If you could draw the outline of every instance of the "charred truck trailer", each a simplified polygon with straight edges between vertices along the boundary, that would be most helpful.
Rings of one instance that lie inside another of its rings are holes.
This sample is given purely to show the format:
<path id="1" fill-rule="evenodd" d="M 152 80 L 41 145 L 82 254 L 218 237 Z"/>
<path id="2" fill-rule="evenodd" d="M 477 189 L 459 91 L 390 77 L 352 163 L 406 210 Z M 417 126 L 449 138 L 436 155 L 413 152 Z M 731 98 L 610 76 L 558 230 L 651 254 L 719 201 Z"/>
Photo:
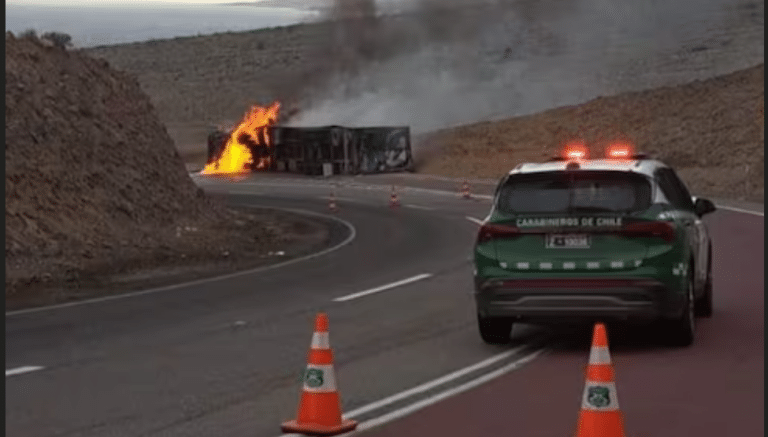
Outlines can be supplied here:
<path id="1" fill-rule="evenodd" d="M 338 126 L 316 127 L 310 128 L 273 126 L 268 129 L 271 146 L 263 146 L 266 141 L 254 141 L 248 137 L 242 142 L 248 145 L 256 163 L 262 158 L 269 158 L 269 165 L 264 170 L 314 175 L 343 175 L 393 172 L 414 170 L 409 127 L 381 127 L 349 128 Z M 223 152 L 229 133 L 217 131 L 208 136 L 208 163 L 214 162 Z"/>

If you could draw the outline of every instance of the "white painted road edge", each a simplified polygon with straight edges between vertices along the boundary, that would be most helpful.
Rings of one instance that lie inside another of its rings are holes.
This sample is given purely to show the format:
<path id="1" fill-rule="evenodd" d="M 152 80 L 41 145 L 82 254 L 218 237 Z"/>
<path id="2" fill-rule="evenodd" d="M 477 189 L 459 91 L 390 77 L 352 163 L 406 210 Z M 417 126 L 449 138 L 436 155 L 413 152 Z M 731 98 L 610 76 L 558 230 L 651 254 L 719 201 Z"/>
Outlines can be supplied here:
<path id="1" fill-rule="evenodd" d="M 40 366 L 23 366 L 18 368 L 8 369 L 4 372 L 6 377 L 27 373 L 37 371 L 44 369 L 44 367 Z"/>
<path id="2" fill-rule="evenodd" d="M 306 215 L 324 217 L 339 222 L 349 229 L 350 234 L 345 240 L 336 245 L 319 252 L 296 258 L 283 262 L 253 269 L 235 272 L 223 275 L 175 284 L 167 286 L 134 292 L 115 295 L 79 301 L 34 308 L 6 312 L 4 316 L 8 317 L 84 305 L 120 299 L 133 297 L 192 286 L 241 276 L 271 270 L 322 256 L 337 250 L 350 243 L 356 238 L 356 229 L 352 224 L 345 220 L 329 215 L 305 210 L 285 208 L 276 208 L 270 207 L 270 209 L 286 211 Z"/>
<path id="3" fill-rule="evenodd" d="M 289 183 L 276 181 L 268 181 L 266 182 L 246 182 L 239 184 L 254 187 L 264 186 L 293 187 L 305 185 L 320 187 L 324 187 L 330 185 L 326 182 L 310 184 L 303 184 L 300 182 Z M 457 197 L 457 193 L 450 191 L 407 186 L 400 189 L 403 192 L 419 192 L 427 194 L 432 194 L 444 196 Z M 368 184 L 354 183 L 356 184 L 338 184 L 337 189 L 377 189 L 382 190 L 389 189 L 390 185 Z M 716 204 L 716 208 L 736 212 L 764 217 L 763 212 Z M 471 197 L 486 200 L 492 200 L 494 196 L 481 194 L 472 194 Z"/>
<path id="4" fill-rule="evenodd" d="M 482 225 L 483 223 L 483 221 L 481 220 L 470 216 L 466 216 L 465 218 L 470 221 L 479 225 Z"/>
<path id="5" fill-rule="evenodd" d="M 764 213 L 762 212 L 748 210 L 740 208 L 726 206 L 720 205 L 716 205 L 716 208 L 720 209 L 729 210 L 735 212 L 747 214 L 756 215 L 762 217 L 764 217 Z"/>
<path id="6" fill-rule="evenodd" d="M 341 435 L 343 437 L 351 436 L 358 432 L 370 429 L 410 414 L 448 398 L 469 390 L 509 372 L 517 369 L 533 360 L 547 349 L 539 348 L 491 372 L 479 376 L 461 385 L 447 389 L 422 400 L 403 407 L 378 417 L 360 423 L 355 431 Z M 376 410 L 384 406 L 454 380 L 464 375 L 481 368 L 486 367 L 502 359 L 506 358 L 523 349 L 524 345 L 513 349 L 429 382 L 364 406 L 343 415 L 344 419 L 350 419 L 368 412 Z M 283 434 L 279 437 L 299 437 L 301 434 Z"/>
<path id="7" fill-rule="evenodd" d="M 384 291 L 404 285 L 429 278 L 433 274 L 424 273 L 395 282 L 374 288 L 340 297 L 332 299 L 336 302 L 343 302 L 355 299 L 379 292 Z"/>
<path id="8" fill-rule="evenodd" d="M 428 382 L 369 404 L 348 412 L 342 416 L 348 419 L 376 410 L 393 403 L 427 391 L 461 377 L 465 375 L 493 364 L 500 360 L 505 359 L 522 350 L 523 346 L 519 346 L 506 352 L 496 355 L 477 363 L 463 368 Z"/>
<path id="9" fill-rule="evenodd" d="M 410 208 L 415 209 L 431 211 L 435 210 L 435 208 L 428 207 L 419 205 L 409 204 L 407 204 L 404 206 Z"/>

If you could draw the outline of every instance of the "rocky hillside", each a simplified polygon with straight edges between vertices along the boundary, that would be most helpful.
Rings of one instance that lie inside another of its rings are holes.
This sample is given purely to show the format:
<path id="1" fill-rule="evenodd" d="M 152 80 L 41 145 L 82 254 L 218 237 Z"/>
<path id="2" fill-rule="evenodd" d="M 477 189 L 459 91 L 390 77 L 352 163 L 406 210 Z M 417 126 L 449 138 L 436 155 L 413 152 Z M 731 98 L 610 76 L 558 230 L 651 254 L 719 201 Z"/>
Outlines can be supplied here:
<path id="1" fill-rule="evenodd" d="M 628 139 L 639 150 L 658 157 L 676 167 L 694 192 L 712 196 L 763 202 L 764 188 L 764 64 L 734 73 L 688 84 L 598 98 L 581 105 L 558 108 L 533 115 L 495 122 L 480 123 L 441 131 L 421 139 L 422 149 L 432 151 L 422 155 L 419 172 L 448 176 L 479 178 L 497 178 L 520 162 L 539 161 L 545 156 L 556 152 L 557 145 L 576 137 L 583 138 L 593 146 L 592 154 L 603 154 L 606 142 L 617 139 Z"/>
<path id="2" fill-rule="evenodd" d="M 151 259 L 186 258 L 223 251 L 240 240 L 256 249 L 273 244 L 275 231 L 251 223 L 249 232 L 233 228 L 233 213 L 208 199 L 191 180 L 179 154 L 149 100 L 134 77 L 110 68 L 107 62 L 45 44 L 34 38 L 18 38 L 6 33 L 6 295 L 21 285 L 76 278 L 94 270 L 117 272 L 130 269 Z"/>

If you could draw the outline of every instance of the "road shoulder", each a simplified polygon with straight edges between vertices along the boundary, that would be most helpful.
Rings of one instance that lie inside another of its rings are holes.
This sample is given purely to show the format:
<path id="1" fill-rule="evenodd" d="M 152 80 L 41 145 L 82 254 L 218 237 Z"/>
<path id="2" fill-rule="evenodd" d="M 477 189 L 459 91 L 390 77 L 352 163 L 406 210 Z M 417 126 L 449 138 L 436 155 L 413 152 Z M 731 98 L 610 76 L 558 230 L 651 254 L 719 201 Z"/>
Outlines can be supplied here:
<path id="1" fill-rule="evenodd" d="M 131 253 L 130 263 L 123 260 L 111 260 L 75 277 L 59 281 L 47 281 L 33 280 L 6 293 L 6 311 L 14 311 L 119 295 L 211 278 L 243 271 L 264 268 L 315 254 L 336 245 L 349 232 L 343 224 L 329 217 L 304 215 L 297 212 L 268 208 L 246 208 L 240 205 L 230 207 L 245 218 L 240 230 L 230 229 L 230 244 L 226 247 L 205 247 L 206 242 L 204 238 L 186 246 L 188 252 L 178 256 L 179 248 L 170 253 L 163 254 L 155 252 Z M 249 226 L 259 226 L 265 223 L 280 223 L 280 228 L 275 230 L 276 238 L 269 245 L 252 244 L 254 232 L 249 230 Z"/>

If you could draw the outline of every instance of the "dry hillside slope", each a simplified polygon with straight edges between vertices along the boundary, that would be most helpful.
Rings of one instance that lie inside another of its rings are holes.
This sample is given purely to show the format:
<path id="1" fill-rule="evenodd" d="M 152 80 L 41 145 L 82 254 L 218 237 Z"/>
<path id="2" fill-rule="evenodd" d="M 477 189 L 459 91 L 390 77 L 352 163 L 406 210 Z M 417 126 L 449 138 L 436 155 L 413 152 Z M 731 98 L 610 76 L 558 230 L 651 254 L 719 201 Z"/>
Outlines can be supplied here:
<path id="1" fill-rule="evenodd" d="M 63 281 L 75 281 L 101 273 L 118 273 L 154 263 L 192 262 L 196 259 L 221 258 L 224 251 L 265 252 L 278 244 L 282 225 L 233 212 L 208 198 L 191 180 L 171 139 L 135 78 L 110 68 L 107 62 L 45 45 L 37 40 L 6 35 L 6 296 L 34 284 Z"/>
<path id="2" fill-rule="evenodd" d="M 423 149 L 433 152 L 422 155 L 419 172 L 454 177 L 497 178 L 520 162 L 542 160 L 544 156 L 555 153 L 557 146 L 570 139 L 582 138 L 592 145 L 592 155 L 602 155 L 607 140 L 628 139 L 639 150 L 660 158 L 671 165 L 675 166 L 694 192 L 724 198 L 737 198 L 762 202 L 764 193 L 764 63 L 752 68 L 707 80 L 682 85 L 595 99 L 581 105 L 558 108 L 541 113 L 497 122 L 487 122 L 439 131 L 422 139 Z"/>

